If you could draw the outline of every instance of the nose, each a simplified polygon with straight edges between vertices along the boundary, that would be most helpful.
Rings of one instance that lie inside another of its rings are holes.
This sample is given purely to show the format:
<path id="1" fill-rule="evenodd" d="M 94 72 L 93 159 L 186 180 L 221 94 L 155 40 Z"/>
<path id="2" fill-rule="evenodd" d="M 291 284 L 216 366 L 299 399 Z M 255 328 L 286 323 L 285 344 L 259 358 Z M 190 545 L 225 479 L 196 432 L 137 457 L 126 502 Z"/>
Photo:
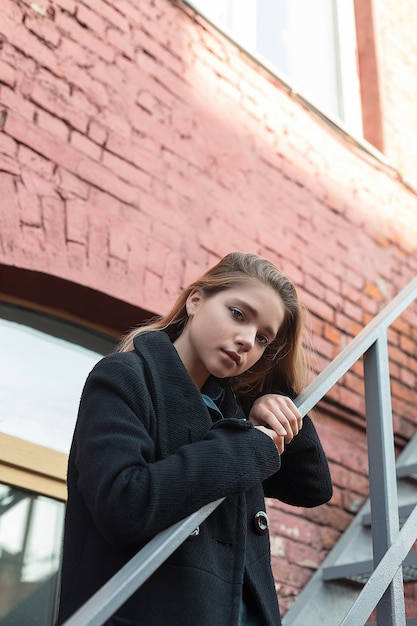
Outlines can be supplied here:
<path id="1" fill-rule="evenodd" d="M 239 347 L 245 351 L 249 351 L 254 347 L 256 338 L 256 329 L 249 327 L 241 328 L 239 333 L 236 337 L 236 342 Z"/>

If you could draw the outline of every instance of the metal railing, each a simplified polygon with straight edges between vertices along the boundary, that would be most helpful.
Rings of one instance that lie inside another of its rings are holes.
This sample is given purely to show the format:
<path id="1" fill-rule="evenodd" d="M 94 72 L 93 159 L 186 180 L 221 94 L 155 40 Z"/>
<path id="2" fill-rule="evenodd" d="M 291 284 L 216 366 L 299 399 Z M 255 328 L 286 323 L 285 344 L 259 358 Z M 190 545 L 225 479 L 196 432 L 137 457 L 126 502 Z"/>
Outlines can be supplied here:
<path id="1" fill-rule="evenodd" d="M 387 305 L 296 399 L 295 403 L 304 417 L 363 355 L 365 383 L 366 421 L 367 425 L 371 514 L 372 530 L 374 571 L 343 620 L 340 626 L 357 626 L 364 623 L 376 607 L 377 626 L 402 626 L 406 624 L 402 571 L 402 564 L 417 536 L 417 506 L 411 513 L 400 532 L 399 521 L 389 371 L 387 329 L 395 320 L 417 297 L 417 276 Z M 154 572 L 222 502 L 223 498 L 208 505 L 157 535 L 66 622 L 64 626 L 101 626 Z"/>

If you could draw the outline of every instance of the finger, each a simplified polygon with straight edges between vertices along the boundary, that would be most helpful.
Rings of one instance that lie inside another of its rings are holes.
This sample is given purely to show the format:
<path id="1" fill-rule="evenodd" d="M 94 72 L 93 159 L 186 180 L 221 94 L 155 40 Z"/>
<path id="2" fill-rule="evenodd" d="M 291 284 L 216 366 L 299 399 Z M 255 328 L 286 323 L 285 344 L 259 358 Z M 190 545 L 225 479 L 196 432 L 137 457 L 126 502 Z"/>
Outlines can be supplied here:
<path id="1" fill-rule="evenodd" d="M 263 424 L 271 428 L 280 436 L 285 437 L 286 444 L 290 442 L 294 436 L 298 434 L 303 424 L 302 417 L 298 409 L 289 397 L 276 394 L 266 394 L 255 401 L 249 416 L 252 421 L 255 425 L 259 425 Z"/>
<path id="2" fill-rule="evenodd" d="M 267 416 L 265 420 L 260 425 L 266 428 L 270 433 L 274 433 L 274 436 L 279 437 L 283 439 L 292 438 L 292 434 L 289 425 L 283 420 L 278 420 L 275 415 L 271 414 L 272 415 Z"/>
<path id="3" fill-rule="evenodd" d="M 281 411 L 272 413 L 264 411 L 261 419 L 252 420 L 255 425 L 264 426 L 276 433 L 277 436 L 285 438 L 286 442 L 288 443 L 298 431 L 298 427 L 290 424 L 287 418 Z"/>
<path id="4" fill-rule="evenodd" d="M 277 434 L 285 437 L 287 444 L 299 431 L 298 421 L 292 412 L 280 409 L 268 415 L 266 422 Z"/>
<path id="5" fill-rule="evenodd" d="M 302 417 L 298 409 L 289 397 L 275 394 L 267 394 L 262 396 L 256 400 L 251 410 L 250 417 L 255 416 L 253 417 L 261 418 L 266 413 L 278 414 L 280 411 L 292 419 L 293 416 L 299 428 L 302 428 Z"/>
<path id="6" fill-rule="evenodd" d="M 303 425 L 303 419 L 300 412 L 290 400 L 290 404 L 280 408 L 282 415 L 287 421 L 290 427 L 291 431 L 294 436 L 299 433 Z"/>
<path id="7" fill-rule="evenodd" d="M 283 412 L 291 422 L 296 424 L 297 432 L 302 428 L 303 420 L 302 416 L 298 409 L 290 398 L 285 397 L 285 401 L 283 406 L 280 408 Z"/>
<path id="8" fill-rule="evenodd" d="M 298 409 L 292 401 L 290 399 L 290 403 L 288 406 L 289 410 L 294 417 L 295 420 L 297 424 L 298 432 L 300 431 L 303 425 L 303 418 L 301 414 Z"/>
<path id="9" fill-rule="evenodd" d="M 275 431 L 266 427 L 262 426 L 255 426 L 255 428 L 263 433 L 271 439 L 272 439 L 277 448 L 278 452 L 282 454 L 284 450 L 284 437 L 282 436 L 278 436 Z"/>
<path id="10" fill-rule="evenodd" d="M 285 442 L 283 437 L 275 437 L 274 440 L 274 442 L 277 448 L 279 453 L 281 454 L 284 452 L 285 446 Z"/>

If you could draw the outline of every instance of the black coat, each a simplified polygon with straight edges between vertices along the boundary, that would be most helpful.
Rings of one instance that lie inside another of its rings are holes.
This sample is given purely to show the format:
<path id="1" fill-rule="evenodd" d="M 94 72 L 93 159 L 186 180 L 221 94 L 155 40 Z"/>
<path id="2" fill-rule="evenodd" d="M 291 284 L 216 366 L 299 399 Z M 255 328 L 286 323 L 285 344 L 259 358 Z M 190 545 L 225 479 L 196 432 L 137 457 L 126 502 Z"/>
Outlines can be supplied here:
<path id="1" fill-rule="evenodd" d="M 277 599 L 270 563 L 269 536 L 256 531 L 253 518 L 257 512 L 265 510 L 264 495 L 277 498 L 294 505 L 315 506 L 329 500 L 332 490 L 327 462 L 312 421 L 306 416 L 302 429 L 280 458 L 273 442 L 246 420 L 233 395 L 227 392 L 221 406 L 225 419 L 214 423 L 198 389 L 190 378 L 175 349 L 164 332 L 154 331 L 136 337 L 134 351 L 109 355 L 97 364 L 86 381 L 70 454 L 68 473 L 68 498 L 65 528 L 59 624 L 64 621 L 157 533 L 221 496 L 228 498 L 202 525 L 198 536 L 185 542 L 121 608 L 108 624 L 159 626 L 237 626 L 242 588 L 252 598 L 263 625 L 274 626 L 280 623 Z"/>

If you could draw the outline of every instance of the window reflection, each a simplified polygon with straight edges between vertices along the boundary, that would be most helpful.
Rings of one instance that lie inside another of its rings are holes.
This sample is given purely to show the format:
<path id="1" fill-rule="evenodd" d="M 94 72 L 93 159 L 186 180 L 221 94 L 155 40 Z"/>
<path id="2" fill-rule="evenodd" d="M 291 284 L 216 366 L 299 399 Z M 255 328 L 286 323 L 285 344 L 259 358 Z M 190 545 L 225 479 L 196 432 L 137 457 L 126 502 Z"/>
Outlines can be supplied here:
<path id="1" fill-rule="evenodd" d="M 56 500 L 0 484 L 0 626 L 46 626 L 53 623 L 53 608 L 55 603 L 57 575 L 59 565 L 65 504 Z"/>
<path id="2" fill-rule="evenodd" d="M 278 70 L 278 74 L 291 84 L 295 91 L 302 94 L 329 115 L 344 121 L 356 133 L 362 133 L 359 78 L 357 72 L 354 0 L 249 0 L 190 0 L 189 4 L 199 10 L 252 54 Z"/>
<path id="3" fill-rule="evenodd" d="M 2 375 L 0 382 L 0 432 L 52 449 L 65 453 L 69 452 L 81 392 L 87 375 L 98 360 L 113 347 L 114 341 L 88 333 L 81 328 L 56 319 L 9 307 L 0 303 L 0 368 Z M 47 333 L 50 325 L 52 333 Z M 90 347 L 86 347 L 87 339 Z"/>

